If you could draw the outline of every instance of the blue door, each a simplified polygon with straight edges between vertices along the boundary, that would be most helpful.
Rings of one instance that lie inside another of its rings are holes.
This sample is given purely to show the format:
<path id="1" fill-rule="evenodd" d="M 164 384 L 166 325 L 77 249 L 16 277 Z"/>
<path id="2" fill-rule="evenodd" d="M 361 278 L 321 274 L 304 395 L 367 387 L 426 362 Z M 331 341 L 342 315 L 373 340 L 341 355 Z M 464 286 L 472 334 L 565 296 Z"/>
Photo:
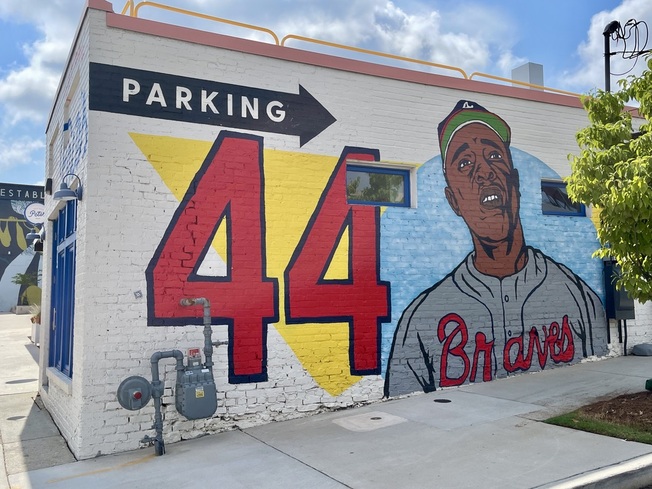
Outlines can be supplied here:
<path id="1" fill-rule="evenodd" d="M 52 294 L 50 317 L 50 335 L 49 366 L 55 368 L 68 377 L 72 378 L 73 368 L 73 344 L 75 287 L 77 201 L 73 200 L 66 203 L 65 207 L 60 210 L 57 218 L 53 224 L 53 253 Z"/>

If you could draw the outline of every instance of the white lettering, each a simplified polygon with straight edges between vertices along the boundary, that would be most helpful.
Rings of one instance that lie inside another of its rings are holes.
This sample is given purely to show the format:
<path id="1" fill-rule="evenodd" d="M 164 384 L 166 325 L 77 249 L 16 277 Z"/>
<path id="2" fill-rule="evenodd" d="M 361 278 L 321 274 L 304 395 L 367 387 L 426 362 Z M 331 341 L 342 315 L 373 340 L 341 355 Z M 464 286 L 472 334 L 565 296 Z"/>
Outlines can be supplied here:
<path id="1" fill-rule="evenodd" d="M 181 109 L 182 104 L 186 110 L 191 111 L 192 109 L 189 104 L 192 97 L 192 93 L 189 89 L 185 87 L 177 86 L 176 89 L 176 108 Z"/>
<path id="2" fill-rule="evenodd" d="M 246 96 L 242 96 L 241 100 L 242 104 L 241 111 L 241 118 L 247 118 L 247 111 L 254 119 L 258 119 L 258 98 L 254 98 L 252 103 Z"/>
<path id="3" fill-rule="evenodd" d="M 267 115 L 271 121 L 276 122 L 282 122 L 284 119 L 286 114 L 285 110 L 282 110 L 283 106 L 282 102 L 276 101 L 271 101 L 267 106 L 266 111 Z"/>
<path id="4" fill-rule="evenodd" d="M 24 215 L 27 220 L 31 223 L 36 224 L 44 222 L 45 218 L 45 209 L 43 203 L 33 202 L 26 207 Z"/>
<path id="5" fill-rule="evenodd" d="M 124 78 L 123 81 L 123 102 L 129 102 L 129 97 L 132 95 L 137 95 L 140 91 L 140 85 L 137 81 L 132 79 Z"/>
<path id="6" fill-rule="evenodd" d="M 207 96 L 206 90 L 201 90 L 201 111 L 206 112 L 209 107 L 214 114 L 219 114 L 218 110 L 217 110 L 212 101 L 215 96 L 218 95 L 218 92 L 211 92 L 211 94 Z"/>
<path id="7" fill-rule="evenodd" d="M 233 114 L 233 96 L 232 94 L 228 94 L 227 97 L 227 114 L 230 116 L 234 115 Z"/>
<path id="8" fill-rule="evenodd" d="M 199 108 L 200 112 L 209 116 L 214 115 L 224 115 L 237 118 L 258 120 L 262 118 L 274 123 L 282 123 L 287 119 L 288 115 L 286 104 L 281 100 L 272 100 L 268 102 L 261 102 L 259 97 L 251 95 L 243 95 L 241 90 L 235 93 L 220 90 L 214 91 L 209 88 L 219 88 L 214 84 L 207 89 L 186 87 L 178 85 L 174 86 L 175 94 L 172 93 L 173 86 L 160 82 L 151 82 L 151 88 L 148 88 L 149 83 L 144 87 L 148 94 L 145 102 L 146 106 L 158 105 L 154 109 L 168 107 L 168 99 L 174 96 L 174 102 L 170 101 L 170 105 L 174 105 L 179 110 L 192 111 L 194 101 L 195 108 Z M 130 78 L 123 78 L 123 89 L 122 98 L 124 103 L 129 103 L 134 96 L 139 96 L 143 89 L 141 84 L 138 80 Z"/>
<path id="9" fill-rule="evenodd" d="M 161 87 L 159 83 L 154 83 L 151 90 L 145 105 L 150 105 L 154 102 L 159 103 L 163 107 L 168 107 L 164 97 Z"/>

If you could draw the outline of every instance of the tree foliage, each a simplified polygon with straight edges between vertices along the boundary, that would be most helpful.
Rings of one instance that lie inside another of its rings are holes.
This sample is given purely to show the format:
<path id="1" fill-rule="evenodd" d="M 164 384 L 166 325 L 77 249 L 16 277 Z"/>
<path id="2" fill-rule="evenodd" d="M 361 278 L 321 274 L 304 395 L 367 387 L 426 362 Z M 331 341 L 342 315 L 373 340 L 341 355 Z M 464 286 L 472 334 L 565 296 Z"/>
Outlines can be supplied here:
<path id="1" fill-rule="evenodd" d="M 396 202 L 403 198 L 402 192 L 403 190 L 403 177 L 398 175 L 371 173 L 368 176 L 368 185 L 363 184 L 361 177 L 349 178 L 347 182 L 347 195 L 354 199 L 372 202 Z"/>
<path id="2" fill-rule="evenodd" d="M 32 272 L 26 273 L 18 273 L 13 276 L 11 281 L 15 284 L 24 286 L 37 285 L 38 281 L 38 277 L 36 273 Z"/>
<path id="3" fill-rule="evenodd" d="M 599 209 L 600 223 L 598 230 L 599 248 L 594 255 L 602 258 L 611 257 L 620 264 L 621 274 L 616 285 L 627 289 L 631 296 L 643 302 L 652 299 L 652 128 L 651 124 L 652 106 L 652 58 L 648 58 L 646 70 L 638 77 L 632 76 L 619 81 L 620 89 L 613 93 L 598 90 L 582 98 L 582 103 L 588 114 L 590 125 L 577 133 L 576 138 L 580 148 L 580 156 L 570 155 L 572 174 L 567 180 L 569 196 L 576 201 L 591 205 Z M 626 107 L 633 101 L 639 102 L 638 113 L 643 119 L 632 118 L 633 107 Z"/>

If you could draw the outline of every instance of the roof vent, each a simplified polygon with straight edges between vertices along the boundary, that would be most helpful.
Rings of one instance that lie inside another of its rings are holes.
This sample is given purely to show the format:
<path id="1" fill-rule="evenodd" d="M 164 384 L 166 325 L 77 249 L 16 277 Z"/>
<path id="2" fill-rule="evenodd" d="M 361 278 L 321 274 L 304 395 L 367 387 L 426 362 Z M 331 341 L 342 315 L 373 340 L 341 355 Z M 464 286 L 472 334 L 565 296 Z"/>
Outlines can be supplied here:
<path id="1" fill-rule="evenodd" d="M 543 69 L 543 65 L 529 62 L 512 70 L 512 80 L 523 82 L 533 85 L 544 86 Z M 529 87 L 530 89 L 541 90 L 540 88 Z M 513 86 L 521 86 L 523 85 L 513 84 Z"/>

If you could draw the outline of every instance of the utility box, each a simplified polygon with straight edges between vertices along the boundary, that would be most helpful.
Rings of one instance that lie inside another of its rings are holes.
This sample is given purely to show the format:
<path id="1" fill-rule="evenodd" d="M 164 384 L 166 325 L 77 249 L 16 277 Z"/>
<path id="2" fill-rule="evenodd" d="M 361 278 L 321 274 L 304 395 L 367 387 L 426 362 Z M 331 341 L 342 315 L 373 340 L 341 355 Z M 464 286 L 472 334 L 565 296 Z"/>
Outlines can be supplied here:
<path id="1" fill-rule="evenodd" d="M 188 353 L 188 363 L 184 370 L 180 370 L 177 374 L 176 390 L 176 410 L 189 420 L 211 417 L 215 412 L 217 408 L 217 400 L 216 387 L 211 369 L 201 364 L 201 357 L 197 350 L 196 354 L 192 348 Z"/>
<path id="2" fill-rule="evenodd" d="M 610 258 L 604 260 L 604 274 L 605 296 L 606 302 L 605 306 L 607 317 L 611 319 L 621 320 L 626 319 L 635 319 L 635 313 L 634 300 L 630 297 L 628 292 L 624 289 L 616 290 L 615 283 L 620 272 L 620 269 L 616 261 Z"/>

